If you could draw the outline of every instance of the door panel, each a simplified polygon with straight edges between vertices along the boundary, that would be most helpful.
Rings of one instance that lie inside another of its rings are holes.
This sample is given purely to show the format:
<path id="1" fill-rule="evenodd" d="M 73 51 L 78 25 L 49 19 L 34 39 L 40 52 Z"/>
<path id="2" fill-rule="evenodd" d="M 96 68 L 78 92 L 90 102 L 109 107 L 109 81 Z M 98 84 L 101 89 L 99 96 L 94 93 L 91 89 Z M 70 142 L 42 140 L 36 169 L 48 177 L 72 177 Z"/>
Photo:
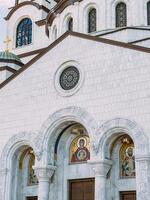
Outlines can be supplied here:
<path id="1" fill-rule="evenodd" d="M 92 200 L 94 196 L 94 186 L 93 182 L 84 182 L 84 200 Z"/>
<path id="2" fill-rule="evenodd" d="M 94 179 L 84 179 L 80 180 L 76 180 L 72 181 L 69 182 L 70 185 L 69 190 L 70 188 L 69 194 L 70 192 L 69 200 L 94 200 Z"/>
<path id="3" fill-rule="evenodd" d="M 32 197 L 27 197 L 26 200 L 38 200 L 38 197 L 36 196 Z"/>
<path id="4" fill-rule="evenodd" d="M 71 200 L 83 200 L 83 194 L 84 196 L 83 192 L 83 188 L 81 187 L 83 187 L 81 182 L 76 182 L 71 184 L 71 189 L 70 187 L 71 191 Z"/>
<path id="5" fill-rule="evenodd" d="M 136 192 L 134 191 L 130 191 L 128 192 L 121 192 L 120 195 L 120 200 L 136 200 Z"/>

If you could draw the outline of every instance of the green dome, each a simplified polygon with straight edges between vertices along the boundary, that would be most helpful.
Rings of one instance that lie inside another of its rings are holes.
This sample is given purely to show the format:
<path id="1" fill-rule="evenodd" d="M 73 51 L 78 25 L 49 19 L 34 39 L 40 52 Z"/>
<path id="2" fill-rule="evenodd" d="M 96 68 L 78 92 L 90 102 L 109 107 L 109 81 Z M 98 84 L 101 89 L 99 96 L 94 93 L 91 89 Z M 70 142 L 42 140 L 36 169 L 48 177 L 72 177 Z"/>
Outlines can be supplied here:
<path id="1" fill-rule="evenodd" d="M 7 63 L 8 59 L 10 61 L 16 61 L 20 63 L 22 63 L 22 62 L 18 56 L 8 51 L 2 51 L 4 52 L 0 52 L 0 62 L 2 60 L 6 60 Z"/>

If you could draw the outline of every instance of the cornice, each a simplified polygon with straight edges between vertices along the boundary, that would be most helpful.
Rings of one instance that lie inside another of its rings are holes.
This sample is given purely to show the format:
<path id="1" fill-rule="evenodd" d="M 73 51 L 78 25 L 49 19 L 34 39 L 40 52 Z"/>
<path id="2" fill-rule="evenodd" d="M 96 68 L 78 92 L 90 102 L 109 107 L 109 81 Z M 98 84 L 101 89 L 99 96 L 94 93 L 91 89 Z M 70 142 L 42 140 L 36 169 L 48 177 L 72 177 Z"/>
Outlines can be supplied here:
<path id="1" fill-rule="evenodd" d="M 143 42 L 149 40 L 150 40 L 150 37 L 146 37 L 148 38 L 145 38 L 137 40 L 130 42 L 130 44 L 138 43 Z"/>
<path id="2" fill-rule="evenodd" d="M 35 7 L 40 10 L 42 9 L 43 10 L 48 13 L 49 11 L 49 9 L 42 5 L 39 5 L 38 3 L 31 1 L 26 1 L 15 5 L 10 11 L 4 19 L 6 20 L 6 21 L 10 19 L 13 14 L 19 9 L 24 6 L 29 5 L 31 5 Z"/>
<path id="3" fill-rule="evenodd" d="M 0 67 L 0 71 L 5 71 L 6 70 L 11 72 L 14 73 L 16 72 L 16 70 L 8 66 L 2 66 L 4 67 Z"/>
<path id="4" fill-rule="evenodd" d="M 22 58 L 34 55 L 41 53 L 46 47 L 42 48 L 28 52 L 20 54 L 18 54 L 19 58 Z"/>
<path id="5" fill-rule="evenodd" d="M 46 35 L 49 36 L 49 31 L 48 27 L 51 26 L 53 21 L 57 15 L 58 14 L 62 13 L 64 9 L 71 5 L 72 5 L 76 2 L 80 2 L 84 0 L 60 0 L 54 7 L 55 8 L 52 8 L 47 16 L 46 21 Z"/>
<path id="6" fill-rule="evenodd" d="M 46 19 L 41 19 L 43 20 L 36 21 L 35 24 L 39 26 L 42 26 L 46 24 Z"/>
<path id="7" fill-rule="evenodd" d="M 0 62 L 5 63 L 10 63 L 15 64 L 21 67 L 24 65 L 24 64 L 16 60 L 6 59 L 0 59 Z"/>
<path id="8" fill-rule="evenodd" d="M 105 33 L 102 33 L 95 36 L 99 37 L 111 34 L 125 30 L 137 30 L 150 31 L 150 28 L 135 27 L 128 26 L 120 28 L 116 28 L 113 30 L 111 30 Z"/>

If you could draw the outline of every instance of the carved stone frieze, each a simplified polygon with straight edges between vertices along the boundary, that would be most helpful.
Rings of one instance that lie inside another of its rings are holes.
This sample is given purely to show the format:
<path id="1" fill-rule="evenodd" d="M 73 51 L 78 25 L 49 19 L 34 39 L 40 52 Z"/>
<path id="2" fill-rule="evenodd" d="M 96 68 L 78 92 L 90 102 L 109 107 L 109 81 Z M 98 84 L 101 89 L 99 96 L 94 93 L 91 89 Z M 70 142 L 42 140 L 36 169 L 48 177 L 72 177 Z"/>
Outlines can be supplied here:
<path id="1" fill-rule="evenodd" d="M 40 183 L 41 180 L 50 181 L 50 180 L 54 173 L 56 169 L 56 166 L 49 165 L 47 166 L 34 166 L 33 168 L 35 171 L 35 173 Z"/>
<path id="2" fill-rule="evenodd" d="M 106 159 L 104 160 L 98 160 L 88 161 L 88 164 L 90 164 L 95 174 L 95 176 L 101 176 L 106 177 L 106 176 L 111 168 L 112 164 L 112 161 L 110 160 L 106 160 Z"/>
<path id="3" fill-rule="evenodd" d="M 37 133 L 29 132 L 22 132 L 20 133 L 15 135 L 11 138 L 10 139 L 6 144 L 4 147 L 0 157 L 1 166 L 0 166 L 2 169 L 7 167 L 7 160 L 11 160 L 10 154 L 13 153 L 19 148 L 23 146 L 27 145 L 31 147 L 32 147 L 35 153 L 35 156 L 36 154 L 38 158 L 40 154 L 41 154 L 39 146 L 34 142 L 37 135 Z"/>

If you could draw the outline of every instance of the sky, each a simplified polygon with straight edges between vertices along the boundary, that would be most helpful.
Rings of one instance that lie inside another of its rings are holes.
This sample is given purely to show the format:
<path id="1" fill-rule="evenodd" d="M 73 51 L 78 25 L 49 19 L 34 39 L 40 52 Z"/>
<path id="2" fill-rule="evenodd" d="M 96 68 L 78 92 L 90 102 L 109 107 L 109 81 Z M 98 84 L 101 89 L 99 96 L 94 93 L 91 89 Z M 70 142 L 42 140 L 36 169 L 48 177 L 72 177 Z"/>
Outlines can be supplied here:
<path id="1" fill-rule="evenodd" d="M 4 46 L 3 42 L 6 38 L 6 23 L 4 19 L 3 19 L 7 14 L 9 10 L 7 9 L 10 7 L 14 5 L 15 0 L 0 0 L 0 51 L 3 50 L 5 50 L 5 44 Z"/>

